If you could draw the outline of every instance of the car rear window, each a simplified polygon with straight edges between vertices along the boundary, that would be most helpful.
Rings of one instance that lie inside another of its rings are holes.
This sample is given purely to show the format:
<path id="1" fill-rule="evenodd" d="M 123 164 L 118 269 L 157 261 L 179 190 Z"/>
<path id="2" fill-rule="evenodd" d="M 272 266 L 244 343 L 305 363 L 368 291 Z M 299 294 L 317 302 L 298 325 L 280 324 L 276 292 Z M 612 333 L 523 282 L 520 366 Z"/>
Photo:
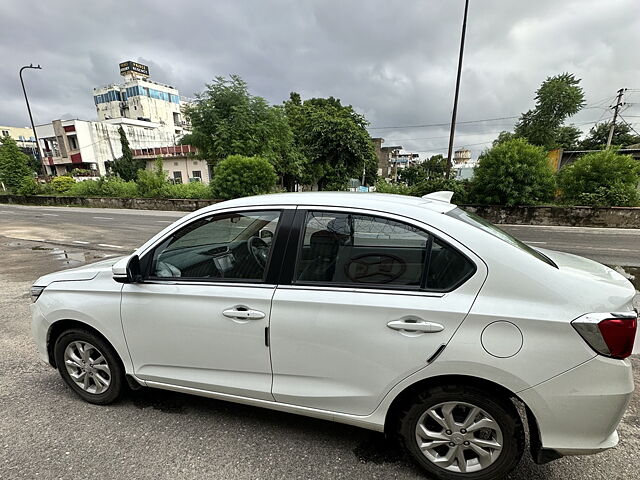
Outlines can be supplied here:
<path id="1" fill-rule="evenodd" d="M 548 264 L 556 268 L 558 267 L 554 262 L 545 255 L 519 240 L 503 230 L 475 214 L 463 210 L 459 208 L 455 208 L 445 214 L 486 232 L 498 238 Z"/>

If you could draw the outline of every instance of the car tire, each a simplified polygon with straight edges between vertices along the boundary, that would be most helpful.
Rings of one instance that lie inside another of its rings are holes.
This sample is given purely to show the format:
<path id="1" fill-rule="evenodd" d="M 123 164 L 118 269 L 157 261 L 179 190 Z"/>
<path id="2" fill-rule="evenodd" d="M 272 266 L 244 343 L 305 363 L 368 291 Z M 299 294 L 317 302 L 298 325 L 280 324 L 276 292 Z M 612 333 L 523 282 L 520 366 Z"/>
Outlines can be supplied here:
<path id="1" fill-rule="evenodd" d="M 523 425 L 515 406 L 507 399 L 472 386 L 454 385 L 443 385 L 430 388 L 415 396 L 412 402 L 406 403 L 398 418 L 398 423 L 400 442 L 410 455 L 431 477 L 442 480 L 490 480 L 502 478 L 518 465 L 525 447 L 525 437 Z"/>
<path id="2" fill-rule="evenodd" d="M 100 405 L 110 404 L 119 398 L 125 387 L 124 369 L 117 354 L 111 345 L 96 334 L 82 329 L 72 329 L 64 332 L 57 338 L 54 347 L 54 357 L 59 372 L 63 379 L 75 393 L 87 402 Z"/>

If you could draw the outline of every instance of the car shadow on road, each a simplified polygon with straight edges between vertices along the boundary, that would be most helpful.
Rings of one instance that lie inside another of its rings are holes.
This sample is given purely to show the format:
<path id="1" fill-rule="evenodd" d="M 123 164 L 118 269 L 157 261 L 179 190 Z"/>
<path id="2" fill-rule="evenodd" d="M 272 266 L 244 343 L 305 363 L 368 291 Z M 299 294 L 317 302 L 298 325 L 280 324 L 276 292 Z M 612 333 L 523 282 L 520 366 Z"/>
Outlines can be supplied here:
<path id="1" fill-rule="evenodd" d="M 272 439 L 277 442 L 279 438 L 301 437 L 334 444 L 336 448 L 350 452 L 354 461 L 363 464 L 386 465 L 397 469 L 398 478 L 428 478 L 422 472 L 394 441 L 388 438 L 384 434 L 333 422 L 229 402 L 151 388 L 143 388 L 128 393 L 120 404 L 124 406 L 130 404 L 139 409 L 153 409 L 169 415 L 196 415 L 210 421 L 212 425 L 218 424 L 223 419 L 227 429 L 230 425 L 245 428 L 248 423 L 251 430 L 262 430 L 268 432 Z M 548 466 L 539 466 L 534 464 L 527 449 L 518 468 L 507 479 L 552 480 L 567 477 L 562 474 L 562 467 L 556 472 Z"/>

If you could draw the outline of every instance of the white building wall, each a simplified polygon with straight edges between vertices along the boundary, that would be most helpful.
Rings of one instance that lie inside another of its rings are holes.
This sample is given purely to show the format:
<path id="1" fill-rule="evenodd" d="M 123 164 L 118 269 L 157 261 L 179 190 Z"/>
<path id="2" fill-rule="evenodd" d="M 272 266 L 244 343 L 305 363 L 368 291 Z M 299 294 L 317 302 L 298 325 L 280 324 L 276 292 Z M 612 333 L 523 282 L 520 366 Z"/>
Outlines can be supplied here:
<path id="1" fill-rule="evenodd" d="M 121 157 L 122 153 L 119 131 L 120 123 L 96 122 L 80 120 L 68 120 L 62 122 L 63 127 L 74 126 L 75 132 L 65 132 L 66 137 L 77 136 L 78 150 L 73 150 L 68 153 L 80 153 L 83 164 L 93 164 L 101 176 L 107 173 L 106 162 L 111 162 Z M 121 124 L 127 137 L 131 149 L 175 146 L 175 136 L 165 130 L 158 127 L 152 128 L 135 125 Z M 58 149 L 52 149 L 52 159 L 58 174 L 63 174 L 81 165 L 73 164 L 70 156 L 62 158 Z M 43 149 L 45 140 L 51 145 L 57 142 L 52 124 L 47 124 L 36 127 Z M 49 160 L 45 157 L 45 165 L 49 165 Z"/>

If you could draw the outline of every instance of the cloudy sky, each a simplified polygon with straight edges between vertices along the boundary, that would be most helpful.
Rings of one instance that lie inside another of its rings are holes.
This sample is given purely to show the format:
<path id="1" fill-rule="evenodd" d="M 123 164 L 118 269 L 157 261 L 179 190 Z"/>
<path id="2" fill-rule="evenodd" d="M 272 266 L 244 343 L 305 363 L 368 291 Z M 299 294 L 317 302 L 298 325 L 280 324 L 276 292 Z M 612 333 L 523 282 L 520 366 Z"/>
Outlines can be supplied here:
<path id="1" fill-rule="evenodd" d="M 59 118 L 95 119 L 92 88 L 119 81 L 118 63 L 128 59 L 150 65 L 151 78 L 178 87 L 182 95 L 191 96 L 217 75 L 239 74 L 248 82 L 251 92 L 279 105 L 294 90 L 304 97 L 335 96 L 364 114 L 371 124 L 371 135 L 385 137 L 385 143 L 403 145 L 406 150 L 425 154 L 446 153 L 448 126 L 430 126 L 450 121 L 464 0 L 183 0 L 72 1 L 68 0 L 2 0 L 0 7 L 0 125 L 24 126 L 29 123 L 18 77 L 19 67 L 31 63 L 43 65 L 43 71 L 27 70 L 25 76 L 36 124 Z M 502 130 L 512 129 L 515 117 L 532 106 L 535 88 L 548 76 L 568 71 L 582 79 L 588 107 L 570 120 L 584 130 L 611 116 L 608 108 L 618 88 L 629 87 L 624 117 L 640 131 L 640 17 L 637 0 L 471 0 L 458 118 L 458 125 L 455 147 L 469 147 L 476 156 Z"/>

